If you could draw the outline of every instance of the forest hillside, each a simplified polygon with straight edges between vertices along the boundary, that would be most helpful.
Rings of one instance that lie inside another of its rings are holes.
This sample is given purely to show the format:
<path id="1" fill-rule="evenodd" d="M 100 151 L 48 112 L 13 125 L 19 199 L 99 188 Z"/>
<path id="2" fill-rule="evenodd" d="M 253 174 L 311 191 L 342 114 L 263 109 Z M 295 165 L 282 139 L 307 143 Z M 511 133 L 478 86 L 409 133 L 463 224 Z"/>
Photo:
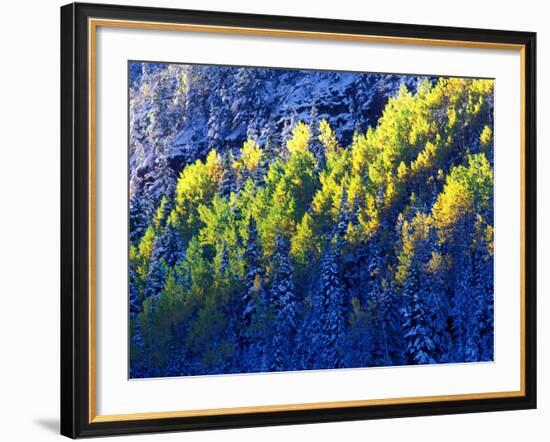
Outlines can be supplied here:
<path id="1" fill-rule="evenodd" d="M 130 63 L 130 374 L 131 378 L 480 361 L 493 360 L 493 80 L 248 68 Z"/>

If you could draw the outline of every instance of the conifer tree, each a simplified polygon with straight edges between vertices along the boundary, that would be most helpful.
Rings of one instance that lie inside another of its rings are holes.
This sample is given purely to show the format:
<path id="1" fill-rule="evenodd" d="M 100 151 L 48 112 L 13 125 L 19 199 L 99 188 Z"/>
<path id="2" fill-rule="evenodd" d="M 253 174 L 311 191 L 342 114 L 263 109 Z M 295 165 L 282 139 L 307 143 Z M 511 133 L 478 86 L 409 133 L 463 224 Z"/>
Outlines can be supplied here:
<path id="1" fill-rule="evenodd" d="M 270 298 L 275 320 L 273 335 L 270 365 L 270 369 L 275 371 L 292 369 L 294 366 L 294 343 L 297 326 L 297 303 L 293 280 L 293 267 L 289 258 L 289 244 L 279 231 L 276 237 L 275 249 L 273 259 L 274 272 L 271 279 L 270 290 Z"/>
<path id="2" fill-rule="evenodd" d="M 229 256 L 227 248 L 227 243 L 223 242 L 220 261 L 219 267 L 218 272 L 219 270 L 219 277 L 222 279 L 226 279 L 228 276 L 230 269 Z"/>
<path id="3" fill-rule="evenodd" d="M 231 151 L 227 150 L 222 157 L 222 176 L 220 185 L 219 189 L 219 193 L 227 200 L 229 200 L 231 193 L 236 192 L 237 188 L 237 179 L 233 165 L 233 156 Z"/>
<path id="4" fill-rule="evenodd" d="M 164 254 L 164 258 L 166 262 L 169 267 L 174 267 L 177 262 L 184 256 L 185 252 L 185 248 L 182 241 L 181 236 L 176 226 L 175 227 L 172 223 L 168 223 L 165 228 L 164 234 L 160 237 L 163 244 Z"/>
<path id="5" fill-rule="evenodd" d="M 479 349 L 478 356 L 479 360 L 486 361 L 492 361 L 494 356 L 494 270 L 492 254 L 489 243 L 492 242 L 492 228 L 486 228 L 485 237 L 477 242 L 475 248 L 475 257 L 476 273 L 474 279 L 476 286 L 476 307 L 475 318 L 477 322 L 479 337 L 477 344 Z"/>
<path id="6" fill-rule="evenodd" d="M 435 363 L 432 354 L 434 350 L 434 344 L 430 335 L 425 311 L 425 307 L 418 270 L 416 266 L 411 266 L 404 286 L 403 293 L 407 300 L 406 305 L 403 310 L 403 322 L 404 336 L 406 343 L 406 360 L 408 364 L 426 364 Z"/>
<path id="7" fill-rule="evenodd" d="M 244 258 L 247 271 L 246 276 L 246 291 L 242 298 L 243 308 L 242 319 L 246 328 L 249 326 L 256 308 L 257 303 L 265 298 L 264 289 L 263 273 L 260 259 L 261 253 L 259 248 L 257 228 L 254 218 L 250 215 L 248 226 L 248 239 Z"/>
<path id="8" fill-rule="evenodd" d="M 277 158 L 278 151 L 280 147 L 281 143 L 280 136 L 277 130 L 276 124 L 271 118 L 265 128 L 262 132 L 261 137 L 263 140 L 263 159 L 264 163 L 263 166 L 266 171 L 271 163 Z"/>
<path id="9" fill-rule="evenodd" d="M 151 207 L 147 198 L 144 193 L 140 193 L 136 192 L 130 199 L 129 208 L 129 223 L 130 241 L 134 243 L 138 242 L 144 235 L 149 223 L 151 215 Z"/>
<path id="10" fill-rule="evenodd" d="M 153 297 L 158 297 L 164 285 L 167 271 L 167 265 L 164 256 L 165 252 L 164 243 L 164 239 L 162 235 L 154 237 L 153 248 L 148 271 L 146 276 L 145 295 L 146 298 Z"/>
<path id="11" fill-rule="evenodd" d="M 207 125 L 208 125 L 208 130 L 207 134 L 211 146 L 217 150 L 222 151 L 231 126 L 231 115 L 228 108 L 219 97 L 216 97 L 211 100 L 210 107 L 209 117 Z"/>
<path id="12" fill-rule="evenodd" d="M 344 358 L 343 350 L 346 333 L 346 329 L 344 301 L 344 290 L 338 266 L 340 257 L 340 243 L 337 236 L 335 235 L 326 250 L 321 268 L 320 281 L 320 293 L 322 301 L 322 310 L 320 318 L 321 347 L 320 360 L 320 365 L 325 368 L 338 368 L 343 366 Z"/>
<path id="13" fill-rule="evenodd" d="M 284 119 L 283 127 L 281 133 L 281 140 L 280 155 L 283 159 L 287 159 L 289 154 L 288 148 L 287 146 L 287 142 L 292 139 L 293 131 L 297 124 L 298 120 L 295 109 L 291 111 L 290 117 Z"/>
<path id="14" fill-rule="evenodd" d="M 138 277 L 137 272 L 134 265 L 130 262 L 129 269 L 129 313 L 131 318 L 135 317 L 141 310 L 142 306 L 142 301 L 140 291 L 138 287 Z"/>
<path id="15" fill-rule="evenodd" d="M 248 239 L 244 255 L 246 274 L 246 287 L 241 299 L 241 324 L 239 338 L 239 350 L 242 356 L 244 366 L 247 371 L 258 371 L 266 368 L 264 364 L 267 339 L 263 329 L 265 325 L 267 308 L 267 294 L 265 286 L 265 278 L 261 262 L 261 253 L 255 219 L 251 215 L 247 227 Z"/>
<path id="16" fill-rule="evenodd" d="M 317 107 L 315 105 L 311 108 L 309 125 L 310 133 L 309 148 L 313 155 L 317 163 L 317 170 L 321 170 L 324 169 L 326 161 L 325 153 L 323 144 L 319 138 L 320 132 L 319 128 L 318 113 Z"/>
<path id="17" fill-rule="evenodd" d="M 416 85 L 421 79 L 397 75 L 333 73 L 205 66 L 168 67 L 165 63 L 145 71 L 132 68 L 131 99 L 129 310 L 131 334 L 131 377 L 166 376 L 477 361 L 490 361 L 494 358 L 492 81 L 448 78 Z M 174 186 L 174 171 L 180 174 Z"/>

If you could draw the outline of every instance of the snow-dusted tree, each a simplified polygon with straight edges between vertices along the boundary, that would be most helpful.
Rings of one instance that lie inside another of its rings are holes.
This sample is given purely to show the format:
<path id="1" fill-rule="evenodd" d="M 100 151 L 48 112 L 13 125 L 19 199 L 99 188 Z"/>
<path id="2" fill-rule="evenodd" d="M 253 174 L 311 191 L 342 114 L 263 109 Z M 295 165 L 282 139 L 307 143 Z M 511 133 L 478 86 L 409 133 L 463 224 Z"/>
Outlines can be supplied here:
<path id="1" fill-rule="evenodd" d="M 362 74 L 356 76 L 353 84 L 354 88 L 353 103 L 351 107 L 351 113 L 356 124 L 356 131 L 361 134 L 365 132 L 369 126 L 375 126 L 385 102 L 379 96 L 380 92 L 379 85 L 384 76 L 377 74 Z"/>
<path id="2" fill-rule="evenodd" d="M 247 227 L 248 239 L 243 257 L 246 271 L 246 287 L 240 301 L 240 316 L 239 351 L 241 355 L 241 365 L 245 371 L 260 371 L 266 369 L 264 365 L 266 353 L 266 343 L 268 342 L 264 328 L 266 324 L 267 302 L 267 291 L 265 285 L 265 278 L 261 261 L 261 251 L 255 219 L 251 215 Z"/>
<path id="3" fill-rule="evenodd" d="M 258 240 L 258 234 L 255 220 L 251 215 L 248 224 L 248 239 L 245 251 L 244 258 L 246 269 L 246 291 L 242 298 L 243 309 L 242 318 L 245 327 L 249 326 L 256 309 L 257 304 L 265 300 L 264 276 L 261 264 L 261 252 Z"/>
<path id="4" fill-rule="evenodd" d="M 321 347 L 320 350 L 320 366 L 327 368 L 338 368 L 343 366 L 344 358 L 344 342 L 346 335 L 346 325 L 344 301 L 344 289 L 339 269 L 340 253 L 340 242 L 337 235 L 335 235 L 328 246 L 324 256 L 321 267 L 320 282 L 320 294 L 322 302 L 322 310 L 320 318 Z"/>
<path id="5" fill-rule="evenodd" d="M 283 119 L 283 126 L 281 132 L 281 146 L 279 152 L 281 157 L 287 158 L 289 153 L 287 146 L 287 142 L 292 139 L 292 134 L 295 127 L 298 122 L 298 118 L 295 110 L 292 110 L 290 116 Z"/>
<path id="6" fill-rule="evenodd" d="M 208 133 L 208 137 L 211 147 L 222 153 L 226 147 L 226 139 L 231 132 L 232 124 L 232 116 L 230 108 L 228 95 L 226 89 L 222 88 L 217 91 L 213 91 L 209 104 Z"/>
<path id="7" fill-rule="evenodd" d="M 228 200 L 232 192 L 236 192 L 237 188 L 237 179 L 235 171 L 233 164 L 234 161 L 232 152 L 228 150 L 223 153 L 222 159 L 222 179 L 219 188 L 219 193 L 223 196 Z"/>
<path id="8" fill-rule="evenodd" d="M 274 314 L 274 321 L 270 360 L 270 369 L 274 371 L 287 370 L 294 368 L 294 343 L 297 324 L 297 303 L 293 280 L 293 268 L 289 256 L 289 246 L 287 241 L 279 231 L 276 238 L 275 250 L 272 259 L 274 270 L 271 278 L 270 291 L 270 299 Z"/>
<path id="9" fill-rule="evenodd" d="M 488 242 L 492 240 L 492 230 L 490 229 L 491 239 L 483 238 L 476 240 L 474 255 L 474 282 L 476 289 L 476 310 L 474 316 L 476 319 L 479 339 L 477 343 L 479 351 L 478 356 L 479 360 L 486 361 L 492 361 L 494 356 L 494 272 L 493 257 Z"/>
<path id="10" fill-rule="evenodd" d="M 164 233 L 159 237 L 163 248 L 163 256 L 168 266 L 173 267 L 185 254 L 185 247 L 179 231 L 172 223 L 168 223 L 164 229 Z"/>
<path id="11" fill-rule="evenodd" d="M 402 313 L 403 317 L 403 328 L 405 333 L 404 337 L 406 341 L 406 361 L 410 364 L 423 364 L 436 363 L 431 354 L 435 349 L 425 311 L 424 294 L 421 289 L 418 270 L 415 265 L 410 268 L 404 287 L 403 294 L 407 299 L 407 303 Z"/>
<path id="12" fill-rule="evenodd" d="M 325 149 L 323 144 L 319 138 L 320 132 L 319 128 L 319 124 L 318 111 L 317 106 L 313 105 L 311 109 L 309 118 L 309 122 L 310 138 L 308 147 L 314 156 L 316 160 L 317 164 L 317 169 L 322 170 L 325 166 L 326 160 L 325 153 Z"/>
<path id="13" fill-rule="evenodd" d="M 153 246 L 153 250 L 148 271 L 145 282 L 145 298 L 154 297 L 158 296 L 162 289 L 163 289 L 167 272 L 167 265 L 163 255 L 165 251 L 162 236 L 157 236 L 154 241 Z"/>
<path id="14" fill-rule="evenodd" d="M 148 200 L 145 195 L 139 193 L 135 193 L 130 197 L 129 208 L 129 224 L 130 240 L 133 244 L 140 240 L 144 234 L 150 222 L 152 210 Z"/>
<path id="15" fill-rule="evenodd" d="M 139 284 L 140 282 L 134 265 L 130 264 L 129 269 L 129 309 L 130 317 L 134 317 L 141 311 L 142 307 L 141 302 L 142 304 L 141 294 L 139 288 Z"/>
<path id="16" fill-rule="evenodd" d="M 268 69 L 258 68 L 238 68 L 234 75 L 233 94 L 233 100 L 231 104 L 231 108 L 233 116 L 233 124 L 234 132 L 241 134 L 242 140 L 246 137 L 249 124 L 265 124 L 264 117 L 265 112 L 264 95 L 266 84 L 266 79 L 269 74 Z"/>
<path id="17" fill-rule="evenodd" d="M 405 344 L 404 355 L 404 362 L 408 364 L 424 364 L 436 362 L 435 358 L 437 351 L 434 341 L 434 324 L 430 323 L 431 316 L 430 308 L 434 307 L 430 302 L 434 297 L 430 291 L 435 288 L 431 281 L 430 263 L 434 253 L 437 242 L 435 231 L 431 218 L 422 212 L 417 212 L 411 221 L 404 220 L 402 227 L 401 253 L 398 257 L 397 279 L 402 285 L 401 289 L 403 304 L 401 311 L 402 315 L 402 326 Z"/>
<path id="18" fill-rule="evenodd" d="M 262 156 L 264 164 L 263 166 L 267 169 L 269 166 L 277 157 L 281 142 L 280 138 L 280 134 L 278 133 L 276 125 L 273 120 L 269 120 L 269 121 L 265 128 L 261 134 L 261 138 L 263 141 L 262 149 L 263 147 L 263 156 Z"/>

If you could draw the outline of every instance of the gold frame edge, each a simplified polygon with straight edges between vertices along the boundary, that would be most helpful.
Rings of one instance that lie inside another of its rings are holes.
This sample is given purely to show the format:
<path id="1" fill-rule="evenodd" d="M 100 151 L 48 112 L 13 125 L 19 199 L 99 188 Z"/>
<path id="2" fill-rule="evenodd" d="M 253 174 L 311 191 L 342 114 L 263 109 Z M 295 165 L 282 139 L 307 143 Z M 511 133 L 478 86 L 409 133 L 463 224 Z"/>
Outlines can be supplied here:
<path id="1" fill-rule="evenodd" d="M 499 43 L 383 36 L 355 34 L 328 33 L 307 31 L 203 25 L 89 18 L 88 23 L 89 46 L 88 67 L 89 113 L 89 233 L 89 371 L 89 405 L 88 422 L 92 423 L 227 415 L 289 411 L 310 410 L 435 402 L 523 397 L 526 393 L 525 346 L 526 333 L 525 278 L 525 140 L 526 133 L 525 106 L 526 91 L 525 76 L 525 45 Z M 96 133 L 96 32 L 98 26 L 107 27 L 196 32 L 277 37 L 288 37 L 376 43 L 491 49 L 520 51 L 520 151 L 521 184 L 520 264 L 520 389 L 516 391 L 507 391 L 393 398 L 309 403 L 253 406 L 226 408 L 152 412 L 100 415 L 96 414 L 96 302 L 95 298 L 96 288 L 95 280 L 96 268 L 96 227 L 95 223 L 96 205 Z"/>

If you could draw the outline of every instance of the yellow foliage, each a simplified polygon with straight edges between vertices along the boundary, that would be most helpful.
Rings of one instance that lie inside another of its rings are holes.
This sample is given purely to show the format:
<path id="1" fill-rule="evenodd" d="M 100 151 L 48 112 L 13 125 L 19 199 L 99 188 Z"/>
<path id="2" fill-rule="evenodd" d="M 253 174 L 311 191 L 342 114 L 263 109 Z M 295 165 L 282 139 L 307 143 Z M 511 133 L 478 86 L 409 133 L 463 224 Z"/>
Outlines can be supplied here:
<path id="1" fill-rule="evenodd" d="M 484 98 L 492 92 L 494 85 L 494 80 L 486 80 L 480 79 L 478 80 L 471 80 L 468 90 L 468 99 L 467 112 L 471 115 L 475 115 L 479 113 L 483 106 L 484 102 Z"/>
<path id="2" fill-rule="evenodd" d="M 409 142 L 412 146 L 416 144 L 420 137 L 426 136 L 429 132 L 430 127 L 425 117 L 422 113 L 418 113 L 412 124 L 409 135 Z"/>
<path id="3" fill-rule="evenodd" d="M 205 164 L 206 171 L 211 180 L 217 183 L 219 183 L 221 179 L 223 171 L 221 164 L 221 158 L 213 148 L 207 156 Z"/>
<path id="4" fill-rule="evenodd" d="M 247 140 L 242 147 L 239 162 L 250 171 L 253 172 L 260 164 L 262 154 L 262 150 L 253 140 Z"/>
<path id="5" fill-rule="evenodd" d="M 433 222 L 432 218 L 428 215 L 420 212 L 418 212 L 410 223 L 407 219 L 403 222 L 401 234 L 402 238 L 402 248 L 398 258 L 399 265 L 397 266 L 396 279 L 399 283 L 402 283 L 407 275 L 413 257 L 418 251 L 418 247 L 427 242 L 432 228 Z M 429 265 L 429 263 L 424 263 L 425 265 Z"/>
<path id="6" fill-rule="evenodd" d="M 433 274 L 443 274 L 443 272 L 445 268 L 448 264 L 446 261 L 445 257 L 439 253 L 435 252 L 432 252 L 432 255 L 428 265 L 428 271 Z"/>
<path id="7" fill-rule="evenodd" d="M 337 220 L 344 189 L 342 184 L 343 179 L 336 174 L 332 174 L 328 175 L 323 172 L 320 177 L 321 187 L 316 193 L 311 204 L 314 212 L 316 214 L 320 217 L 324 218 L 326 223 L 330 219 L 334 221 Z"/>
<path id="8" fill-rule="evenodd" d="M 397 176 L 399 180 L 403 181 L 407 178 L 408 172 L 408 170 L 406 164 L 402 161 L 399 165 L 397 171 Z"/>
<path id="9" fill-rule="evenodd" d="M 482 95 L 487 95 L 491 94 L 494 86 L 494 80 L 490 79 L 475 79 L 471 81 L 469 89 L 471 93 Z"/>
<path id="10" fill-rule="evenodd" d="M 411 169 L 413 173 L 417 173 L 422 170 L 430 169 L 434 166 L 433 161 L 436 155 L 437 149 L 435 145 L 430 142 L 427 142 L 425 148 L 418 155 L 415 161 L 411 165 Z"/>
<path id="11" fill-rule="evenodd" d="M 211 150 L 206 159 L 205 163 L 199 160 L 193 164 L 184 168 L 179 177 L 176 186 L 176 209 L 179 215 L 188 222 L 192 221 L 188 218 L 195 213 L 198 206 L 210 200 L 217 190 L 222 174 L 221 159 L 215 150 Z"/>
<path id="12" fill-rule="evenodd" d="M 385 207 L 389 207 L 394 200 L 398 191 L 398 185 L 390 171 L 386 175 L 386 183 L 385 187 L 386 187 L 385 193 L 384 204 Z"/>
<path id="13" fill-rule="evenodd" d="M 319 124 L 319 140 L 324 144 L 326 154 L 329 158 L 333 153 L 338 153 L 341 149 L 338 144 L 337 140 L 336 135 L 326 120 L 322 119 Z"/>
<path id="14" fill-rule="evenodd" d="M 440 236 L 444 242 L 448 234 L 460 219 L 476 210 L 487 210 L 493 187 L 493 172 L 484 154 L 468 155 L 468 167 L 462 166 L 455 167 L 447 177 L 443 192 L 438 197 L 433 207 L 432 212 L 436 226 L 440 232 Z"/>
<path id="15" fill-rule="evenodd" d="M 138 255 L 138 251 L 135 245 L 134 244 L 130 244 L 129 253 L 129 260 L 134 262 Z"/>
<path id="16" fill-rule="evenodd" d="M 173 227 L 177 227 L 180 221 L 178 213 L 176 209 L 172 209 L 166 220 L 166 224 L 171 226 Z"/>
<path id="17" fill-rule="evenodd" d="M 303 151 L 307 150 L 309 141 L 311 135 L 309 126 L 300 121 L 294 128 L 292 131 L 292 137 L 287 143 L 287 148 L 291 153 L 297 151 Z"/>
<path id="18" fill-rule="evenodd" d="M 453 107 L 449 107 L 448 112 L 447 110 L 448 122 L 448 127 L 451 128 L 455 125 L 457 118 L 456 109 Z"/>
<path id="19" fill-rule="evenodd" d="M 492 129 L 487 125 L 485 125 L 480 136 L 480 140 L 481 144 L 483 147 L 487 147 L 492 140 Z"/>
<path id="20" fill-rule="evenodd" d="M 472 205 L 472 198 L 465 184 L 448 177 L 445 185 L 444 192 L 440 194 L 433 208 L 433 213 L 436 225 L 441 232 L 444 239 L 446 235 L 446 232 L 452 229 L 460 217 L 470 212 Z"/>
<path id="21" fill-rule="evenodd" d="M 365 199 L 365 206 L 361 208 L 359 212 L 358 219 L 360 224 L 363 228 L 366 236 L 370 236 L 375 234 L 379 227 L 379 214 L 378 210 L 376 206 L 376 201 L 374 196 L 370 194 L 366 194 Z"/>
<path id="22" fill-rule="evenodd" d="M 494 227 L 488 224 L 485 228 L 485 240 L 487 244 L 487 248 L 491 257 L 494 255 Z"/>
<path id="23" fill-rule="evenodd" d="M 291 250 L 290 248 L 291 255 L 299 265 L 305 266 L 314 259 L 316 258 L 319 251 L 317 247 L 316 240 L 318 238 L 312 217 L 307 213 L 305 213 L 301 221 L 297 226 L 295 235 L 291 238 Z"/>
<path id="24" fill-rule="evenodd" d="M 166 206 L 168 203 L 168 201 L 165 195 L 163 195 L 154 217 L 153 222 L 154 227 L 158 230 L 161 229 L 164 219 L 165 214 Z"/>
<path id="25" fill-rule="evenodd" d="M 146 231 L 139 244 L 139 252 L 141 256 L 147 259 L 150 259 L 153 249 L 153 245 L 156 235 L 154 230 L 152 226 L 149 226 Z"/>
<path id="26" fill-rule="evenodd" d="M 363 181 L 359 175 L 353 175 L 350 180 L 347 187 L 347 191 L 348 201 L 352 202 L 357 201 L 361 204 L 364 200 L 364 196 L 366 192 L 366 188 Z"/>
<path id="27" fill-rule="evenodd" d="M 369 144 L 367 141 L 367 136 L 370 136 L 372 139 L 372 135 L 358 135 L 354 138 L 354 142 L 351 147 L 352 165 L 352 170 L 353 174 L 364 176 L 367 169 L 369 158 Z M 372 128 L 367 133 L 372 133 Z"/>

